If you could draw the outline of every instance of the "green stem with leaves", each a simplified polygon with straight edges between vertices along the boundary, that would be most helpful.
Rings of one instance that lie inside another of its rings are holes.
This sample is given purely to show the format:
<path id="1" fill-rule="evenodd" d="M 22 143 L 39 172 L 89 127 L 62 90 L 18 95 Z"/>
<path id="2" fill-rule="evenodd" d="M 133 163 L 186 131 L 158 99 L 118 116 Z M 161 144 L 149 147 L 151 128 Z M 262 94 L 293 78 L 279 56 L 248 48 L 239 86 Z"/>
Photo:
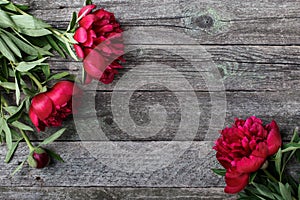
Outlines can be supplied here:
<path id="1" fill-rule="evenodd" d="M 43 86 L 41 84 L 37 79 L 35 76 L 30 73 L 27 73 L 27 75 L 33 80 L 31 81 L 35 81 L 34 82 L 38 88 L 40 92 L 41 91 L 43 90 Z"/>
<path id="2" fill-rule="evenodd" d="M 31 143 L 28 137 L 24 131 L 20 129 L 19 129 L 24 139 L 30 150 L 31 153 L 34 149 L 34 147 Z"/>
<path id="3" fill-rule="evenodd" d="M 263 169 L 264 173 L 266 174 L 268 178 L 275 182 L 279 182 L 272 174 L 265 169 Z"/>

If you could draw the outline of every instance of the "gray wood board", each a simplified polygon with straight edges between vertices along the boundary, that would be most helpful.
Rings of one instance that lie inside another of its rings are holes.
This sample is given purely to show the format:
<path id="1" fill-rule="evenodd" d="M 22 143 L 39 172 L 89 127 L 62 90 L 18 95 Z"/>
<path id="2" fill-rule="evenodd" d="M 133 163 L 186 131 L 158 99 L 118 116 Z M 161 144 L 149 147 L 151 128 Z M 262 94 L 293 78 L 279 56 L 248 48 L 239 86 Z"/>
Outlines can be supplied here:
<path id="1" fill-rule="evenodd" d="M 60 199 L 71 200 L 81 200 L 85 199 L 92 200 L 130 200 L 134 199 L 139 200 L 169 200 L 173 199 L 190 200 L 226 200 L 230 200 L 237 199 L 235 195 L 225 195 L 222 188 L 120 188 L 98 187 L 12 187 L 0 187 L 0 198 L 7 200 L 23 199 L 46 200 Z"/>
<path id="2" fill-rule="evenodd" d="M 137 0 L 129 1 L 124 0 L 120 1 L 94 1 L 97 5 L 115 13 L 125 30 L 129 30 L 133 27 L 138 27 L 144 30 L 151 30 L 159 32 L 159 28 L 166 27 L 184 33 L 196 39 L 203 44 L 259 44 L 272 45 L 277 44 L 284 45 L 299 44 L 299 14 L 300 2 L 279 0 L 273 1 L 254 1 L 248 2 L 241 0 L 236 1 L 232 0 L 221 1 L 215 0 L 204 1 L 194 0 L 189 1 L 171 0 L 159 1 Z M 73 11 L 78 11 L 84 2 L 79 0 L 65 1 L 54 1 L 44 0 L 38 1 L 32 0 L 18 0 L 17 2 L 28 4 L 31 6 L 33 14 L 51 23 L 56 27 L 65 28 L 70 18 Z M 143 37 L 136 36 L 137 41 L 143 41 Z M 160 45 L 162 41 L 158 38 L 155 43 Z"/>
<path id="3" fill-rule="evenodd" d="M 175 94 L 167 91 L 161 92 L 144 91 L 142 92 L 135 92 L 131 97 L 129 104 L 112 105 L 119 110 L 124 107 L 129 108 L 130 118 L 139 126 L 149 126 L 151 112 L 150 107 L 159 104 L 164 108 L 156 111 L 162 117 L 165 108 L 166 113 L 166 119 L 161 130 L 157 131 L 156 127 L 152 127 L 153 132 L 149 135 L 146 134 L 141 137 L 135 137 L 130 131 L 122 130 L 116 122 L 115 117 L 122 117 L 122 112 L 117 116 L 113 116 L 111 108 L 112 104 L 111 100 L 112 92 L 99 92 L 95 93 L 91 92 L 82 100 L 84 103 L 75 119 L 81 131 L 78 136 L 76 128 L 71 118 L 63 124 L 67 129 L 66 133 L 59 139 L 64 140 L 75 140 L 86 139 L 84 136 L 85 133 L 93 132 L 95 127 L 104 132 L 104 137 L 89 137 L 93 140 L 119 140 L 123 141 L 130 140 L 186 140 L 183 138 L 179 139 L 174 138 L 179 129 L 179 125 L 182 119 L 182 109 Z M 224 126 L 231 125 L 235 117 L 246 119 L 249 116 L 254 115 L 263 119 L 265 124 L 274 119 L 280 127 L 282 136 L 285 140 L 289 139 L 292 134 L 292 130 L 297 126 L 299 126 L 300 114 L 299 106 L 300 98 L 299 94 L 295 92 L 285 91 L 279 92 L 226 92 L 226 99 L 227 105 L 225 122 Z M 193 131 L 192 126 L 199 125 L 193 140 L 204 140 L 208 130 L 212 114 L 212 106 L 210 96 L 208 92 L 195 92 L 199 103 L 197 107 L 193 104 L 187 106 L 192 109 L 198 108 L 200 112 L 200 117 L 198 121 L 191 119 L 187 124 L 186 135 Z M 45 133 L 41 133 L 32 135 L 32 139 L 40 140 L 50 134 L 48 133 L 53 133 L 55 129 L 48 129 Z M 213 125 L 212 129 L 218 127 L 215 131 L 215 139 L 219 129 L 220 131 L 222 127 L 221 121 Z M 189 93 L 184 93 L 186 97 L 191 97 L 186 100 L 191 101 L 192 95 Z M 217 111 L 221 114 L 225 111 L 221 109 Z M 86 126 L 85 129 L 80 126 Z"/>
<path id="4" fill-rule="evenodd" d="M 3 162 L 0 163 L 0 170 L 1 186 L 41 186 L 45 187 L 60 186 L 101 186 L 108 187 L 112 186 L 133 187 L 220 187 L 224 186 L 223 178 L 213 174 L 211 168 L 219 167 L 212 148 L 213 142 L 173 142 L 56 142 L 46 147 L 53 149 L 60 154 L 66 163 L 53 163 L 47 168 L 41 170 L 30 168 L 25 164 L 23 170 L 11 177 L 10 175 L 17 166 L 28 154 L 28 148 L 22 143 L 11 163 L 7 164 Z M 1 146 L 0 156 L 3 161 L 6 152 L 5 146 Z"/>

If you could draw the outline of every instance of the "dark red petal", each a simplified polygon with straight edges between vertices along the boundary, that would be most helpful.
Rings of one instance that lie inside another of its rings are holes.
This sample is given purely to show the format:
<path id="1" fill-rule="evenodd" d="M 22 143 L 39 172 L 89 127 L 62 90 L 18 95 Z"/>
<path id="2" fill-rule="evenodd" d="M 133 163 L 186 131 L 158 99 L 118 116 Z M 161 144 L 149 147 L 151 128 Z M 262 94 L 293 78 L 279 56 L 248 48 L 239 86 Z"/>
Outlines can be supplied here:
<path id="1" fill-rule="evenodd" d="M 98 31 L 103 32 L 111 32 L 113 30 L 113 26 L 109 24 L 110 25 L 106 25 L 99 29 L 101 30 Z"/>
<path id="2" fill-rule="evenodd" d="M 53 101 L 53 102 L 55 106 L 61 106 L 65 104 L 71 99 L 73 92 L 74 83 L 67 81 L 61 81 L 57 83 L 56 83 L 50 91 L 45 94 Z"/>
<path id="3" fill-rule="evenodd" d="M 30 105 L 29 112 L 29 116 L 31 120 L 34 125 L 38 130 L 39 132 L 40 130 L 39 125 L 40 127 L 40 125 L 38 117 L 33 110 L 31 106 Z"/>
<path id="4" fill-rule="evenodd" d="M 86 42 L 87 38 L 87 33 L 86 29 L 82 28 L 84 27 L 79 27 L 76 31 L 74 35 L 74 38 L 77 42 L 82 43 Z"/>
<path id="5" fill-rule="evenodd" d="M 243 174 L 236 172 L 232 172 L 234 171 L 227 170 L 225 177 L 226 186 L 224 190 L 227 193 L 233 194 L 237 193 L 241 191 L 248 185 L 249 179 L 249 174 Z"/>
<path id="6" fill-rule="evenodd" d="M 93 30 L 89 30 L 88 32 L 87 39 L 87 40 L 84 44 L 83 42 L 83 46 L 88 47 L 92 47 L 94 39 L 95 37 L 96 39 L 96 35 L 94 31 Z"/>
<path id="7" fill-rule="evenodd" d="M 85 58 L 84 57 L 84 53 L 82 49 L 79 45 L 75 44 L 74 43 L 74 48 L 78 57 L 81 59 Z"/>
<path id="8" fill-rule="evenodd" d="M 46 167 L 49 163 L 50 162 L 50 158 L 48 154 L 46 152 L 44 153 L 39 154 L 34 152 L 33 155 L 33 156 L 37 163 L 37 167 L 35 168 L 42 168 Z"/>
<path id="9" fill-rule="evenodd" d="M 101 77 L 107 66 L 107 65 L 102 55 L 96 50 L 91 50 L 86 58 L 83 62 L 84 66 L 85 69 L 88 74 L 92 77 L 96 79 L 98 79 Z"/>
<path id="10" fill-rule="evenodd" d="M 79 26 L 82 27 L 87 30 L 90 29 L 90 28 L 92 25 L 95 20 L 96 22 L 97 16 L 93 14 L 90 14 L 86 16 L 81 19 L 79 23 Z"/>
<path id="11" fill-rule="evenodd" d="M 96 5 L 92 4 L 90 5 L 85 6 L 79 11 L 78 16 L 79 17 L 81 17 L 81 15 L 85 16 L 91 12 L 92 10 L 96 8 Z"/>
<path id="12" fill-rule="evenodd" d="M 271 123 L 266 126 L 266 128 L 268 131 L 269 132 L 267 137 L 268 155 L 269 156 L 270 156 L 276 153 L 280 147 L 282 143 L 282 139 L 279 130 L 279 128 L 276 122 L 274 121 L 271 122 Z"/>
<path id="13" fill-rule="evenodd" d="M 41 93 L 37 95 L 32 99 L 31 106 L 32 111 L 35 113 L 40 120 L 43 120 L 50 116 L 53 111 L 53 103 L 49 97 L 43 93 Z"/>

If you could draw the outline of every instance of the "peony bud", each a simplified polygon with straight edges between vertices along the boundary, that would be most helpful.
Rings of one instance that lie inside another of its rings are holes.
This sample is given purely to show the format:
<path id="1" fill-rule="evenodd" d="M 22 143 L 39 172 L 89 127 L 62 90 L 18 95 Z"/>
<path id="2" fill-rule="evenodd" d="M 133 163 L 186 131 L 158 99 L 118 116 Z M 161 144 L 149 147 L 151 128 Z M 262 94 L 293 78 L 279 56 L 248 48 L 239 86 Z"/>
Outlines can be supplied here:
<path id="1" fill-rule="evenodd" d="M 28 163 L 31 167 L 36 168 L 43 168 L 49 165 L 50 161 L 50 157 L 49 156 L 45 150 L 39 147 L 40 148 L 35 148 L 34 151 L 31 152 L 27 160 Z"/>

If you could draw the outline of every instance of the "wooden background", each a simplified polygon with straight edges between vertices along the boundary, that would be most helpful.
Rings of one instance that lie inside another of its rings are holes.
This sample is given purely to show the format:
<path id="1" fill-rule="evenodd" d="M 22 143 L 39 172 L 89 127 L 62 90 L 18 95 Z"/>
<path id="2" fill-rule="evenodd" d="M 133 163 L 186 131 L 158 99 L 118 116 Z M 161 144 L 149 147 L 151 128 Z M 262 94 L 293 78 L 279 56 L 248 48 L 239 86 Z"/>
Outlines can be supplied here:
<path id="1" fill-rule="evenodd" d="M 108 141 L 102 140 L 81 141 L 71 118 L 64 125 L 68 127 L 67 132 L 56 142 L 47 147 L 61 154 L 66 163 L 52 163 L 48 168 L 41 170 L 31 169 L 26 165 L 23 170 L 13 177 L 8 176 L 28 153 L 26 147 L 22 143 L 10 165 L 0 161 L 0 199 L 235 199 L 236 197 L 223 194 L 224 180 L 213 174 L 209 169 L 218 166 L 212 149 L 213 141 L 205 141 L 205 134 L 208 129 L 211 108 L 209 91 L 197 74 L 182 57 L 163 51 L 167 45 L 176 49 L 188 48 L 193 49 L 194 45 L 168 43 L 168 38 L 152 41 L 158 48 L 131 52 L 125 55 L 126 63 L 112 85 L 99 87 L 95 97 L 91 96 L 95 100 L 98 119 L 106 136 L 110 141 L 137 149 L 142 145 L 147 145 L 153 149 L 160 148 L 166 145 L 174 145 L 174 152 L 176 145 L 186 142 L 174 139 L 181 117 L 179 103 L 171 90 L 155 85 L 148 85 L 135 92 L 130 101 L 130 115 L 139 126 L 150 122 L 148 105 L 159 104 L 167 110 L 167 119 L 163 129 L 151 137 L 137 138 L 119 128 L 114 121 L 111 110 L 111 98 L 114 87 L 120 78 L 136 66 L 156 62 L 166 64 L 180 71 L 193 88 L 203 112 L 196 136 L 185 153 L 168 166 L 159 170 L 140 173 L 130 173 L 114 169 L 97 159 L 82 146 L 99 144 L 105 146 Z M 300 1 L 274 0 L 254 0 L 249 2 L 244 0 L 188 0 L 152 0 L 96 0 L 95 4 L 115 13 L 125 31 L 137 28 L 144 30 L 159 30 L 167 28 L 191 37 L 205 48 L 221 73 L 225 89 L 227 107 L 225 125 L 232 124 L 234 117 L 245 118 L 252 115 L 260 116 L 266 123 L 273 119 L 278 122 L 285 141 L 289 139 L 293 128 L 300 125 L 300 33 Z M 66 29 L 72 11 L 78 11 L 84 2 L 77 0 L 17 0 L 16 2 L 30 5 L 31 13 L 58 28 Z M 80 74 L 81 63 L 56 57 L 51 59 L 51 64 L 54 71 L 70 71 L 75 74 Z M 37 142 L 46 137 L 53 129 L 45 133 L 30 136 Z M 157 78 L 154 73 L 141 72 L 141 76 Z M 1 145 L 0 158 L 4 160 L 6 148 Z M 173 74 L 169 73 L 160 74 L 160 78 L 167 80 Z M 143 38 L 136 37 L 137 45 L 145 45 Z M 299 172 L 299 166 L 291 166 L 291 172 Z M 122 153 L 116 152 L 114 156 L 123 157 Z M 123 165 L 132 164 L 130 159 Z M 145 159 L 139 156 L 136 161 Z M 89 117 L 87 112 L 85 117 Z"/>

